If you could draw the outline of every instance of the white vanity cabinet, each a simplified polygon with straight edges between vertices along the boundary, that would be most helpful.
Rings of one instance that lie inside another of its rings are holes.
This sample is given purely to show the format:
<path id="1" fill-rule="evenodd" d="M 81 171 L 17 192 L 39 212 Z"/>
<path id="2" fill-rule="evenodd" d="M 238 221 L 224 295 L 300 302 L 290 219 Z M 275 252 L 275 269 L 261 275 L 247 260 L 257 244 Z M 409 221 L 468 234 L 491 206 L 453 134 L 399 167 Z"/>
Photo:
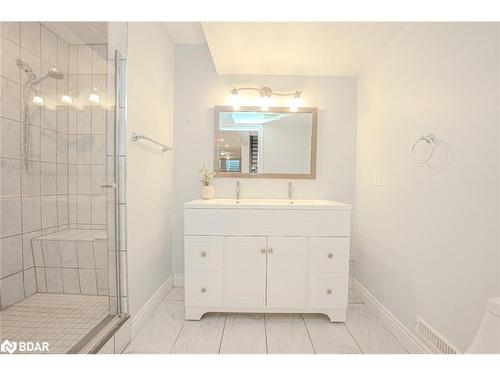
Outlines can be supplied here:
<path id="1" fill-rule="evenodd" d="M 239 200 L 214 199 L 205 201 L 197 200 L 185 204 L 185 291 L 186 319 L 199 320 L 205 312 L 240 312 L 323 313 L 328 315 L 331 321 L 345 321 L 347 305 L 350 225 L 350 206 L 339 202 L 312 200 L 296 200 L 292 203 L 287 200 Z"/>

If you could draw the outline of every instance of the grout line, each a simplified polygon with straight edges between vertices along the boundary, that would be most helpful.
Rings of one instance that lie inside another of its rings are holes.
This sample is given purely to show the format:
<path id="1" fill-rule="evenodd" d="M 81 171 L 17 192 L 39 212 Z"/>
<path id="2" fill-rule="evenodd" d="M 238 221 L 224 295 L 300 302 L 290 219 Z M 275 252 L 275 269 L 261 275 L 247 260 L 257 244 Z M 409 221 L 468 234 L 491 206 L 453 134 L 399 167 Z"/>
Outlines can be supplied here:
<path id="1" fill-rule="evenodd" d="M 359 349 L 362 354 L 364 354 L 364 352 L 361 346 L 358 342 L 349 328 L 347 324 L 347 318 L 345 323 L 344 321 L 344 325 L 348 332 Z M 347 312 L 348 314 L 348 311 Z"/>
<path id="2" fill-rule="evenodd" d="M 217 354 L 221 354 L 220 352 L 224 335 L 228 314 L 222 313 L 222 314 L 224 317 L 224 322 L 221 336 L 220 340 Z"/>
<path id="3" fill-rule="evenodd" d="M 181 334 L 184 330 L 186 325 L 186 321 L 184 318 L 183 324 L 176 337 L 173 343 L 171 348 L 170 349 L 169 354 L 172 354 L 173 349 L 174 349 L 177 342 Z"/>
<path id="4" fill-rule="evenodd" d="M 267 328 L 266 315 L 264 312 L 263 316 L 264 314 L 264 322 L 265 338 L 266 354 L 269 354 L 268 343 L 267 332 Z"/>
<path id="5" fill-rule="evenodd" d="M 314 343 L 310 334 L 305 318 L 304 319 L 304 314 L 300 314 L 301 317 L 303 322 L 306 329 L 307 334 L 312 346 L 314 354 L 317 354 L 314 344 Z"/>

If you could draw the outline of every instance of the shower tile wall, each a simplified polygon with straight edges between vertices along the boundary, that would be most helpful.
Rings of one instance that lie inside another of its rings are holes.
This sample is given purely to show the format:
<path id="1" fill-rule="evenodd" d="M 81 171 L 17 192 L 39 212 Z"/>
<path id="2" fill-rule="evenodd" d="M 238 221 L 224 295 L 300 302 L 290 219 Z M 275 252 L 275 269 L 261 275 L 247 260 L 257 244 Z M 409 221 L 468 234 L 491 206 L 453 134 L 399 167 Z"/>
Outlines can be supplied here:
<path id="1" fill-rule="evenodd" d="M 104 182 L 105 170 L 105 109 L 101 106 L 82 106 L 77 108 L 56 104 L 61 95 L 76 97 L 83 90 L 94 88 L 106 93 L 106 46 L 70 45 L 39 22 L 2 22 L 1 26 L 0 147 L 0 207 L 1 211 L 0 226 L 0 308 L 5 308 L 37 292 L 35 270 L 30 240 L 39 236 L 71 227 L 105 229 L 105 196 L 99 185 Z M 28 78 L 15 64 L 16 58 L 21 58 L 29 64 L 37 76 L 43 75 L 49 68 L 56 67 L 65 74 L 65 78 L 59 81 L 49 79 L 42 82 L 35 93 L 44 97 L 44 106 L 30 106 L 30 140 L 28 168 L 24 167 L 22 150 L 23 84 Z"/>
<path id="2" fill-rule="evenodd" d="M 78 240 L 66 239 L 60 240 L 38 239 L 33 241 L 33 253 L 36 270 L 38 293 L 79 294 L 109 296 L 108 284 L 109 280 L 107 240 Z"/>
<path id="3" fill-rule="evenodd" d="M 31 238 L 55 231 L 67 228 L 68 224 L 67 157 L 67 123 L 66 108 L 55 110 L 55 101 L 59 91 L 64 92 L 67 79 L 61 81 L 47 80 L 40 85 L 36 94 L 46 98 L 46 107 L 30 106 L 30 147 L 28 169 L 24 167 L 21 141 L 23 112 L 22 93 L 27 77 L 15 64 L 17 57 L 27 61 L 37 76 L 55 66 L 64 73 L 68 72 L 68 55 L 69 45 L 39 23 L 2 23 L 1 51 L 2 61 L 1 68 L 2 94 L 0 136 L 2 140 L 0 153 L 1 189 L 1 263 L 1 283 L 0 306 L 3 308 L 35 293 L 37 289 L 33 259 L 30 243 Z"/>
<path id="4" fill-rule="evenodd" d="M 69 208 L 69 228 L 98 229 L 105 229 L 106 219 L 106 213 L 105 190 L 99 186 L 105 183 L 106 171 L 106 109 L 101 105 L 86 105 L 69 109 L 68 118 L 68 148 Z M 107 81 L 106 66 L 107 47 L 103 45 L 71 45 L 69 49 L 70 66 L 69 71 L 69 91 L 72 96 L 80 94 L 87 96 L 91 94 L 90 89 L 97 89 L 102 93 L 106 93 Z"/>

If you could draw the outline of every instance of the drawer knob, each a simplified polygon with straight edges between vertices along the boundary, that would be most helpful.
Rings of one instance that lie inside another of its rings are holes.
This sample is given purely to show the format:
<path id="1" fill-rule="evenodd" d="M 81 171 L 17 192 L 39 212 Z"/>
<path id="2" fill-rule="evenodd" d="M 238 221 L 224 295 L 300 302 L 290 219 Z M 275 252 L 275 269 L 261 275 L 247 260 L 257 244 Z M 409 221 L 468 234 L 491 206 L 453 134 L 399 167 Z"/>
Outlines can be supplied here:
<path id="1" fill-rule="evenodd" d="M 207 292 L 207 288 L 203 287 L 201 289 L 201 293 L 206 293 Z"/>
<path id="2" fill-rule="evenodd" d="M 330 295 L 332 294 L 332 289 L 327 289 L 326 292 L 329 296 Z"/>
<path id="3" fill-rule="evenodd" d="M 204 252 L 201 252 L 201 256 L 202 258 L 206 257 L 207 253 L 206 255 L 206 252 L 202 251 Z"/>
<path id="4" fill-rule="evenodd" d="M 333 253 L 329 253 L 328 256 L 328 258 L 331 258 L 329 259 L 333 258 Z"/>
<path id="5" fill-rule="evenodd" d="M 273 253 L 273 249 L 271 248 L 269 248 L 268 251 L 268 253 Z"/>
<path id="6" fill-rule="evenodd" d="M 266 253 L 266 249 L 261 249 L 261 253 L 264 254 Z"/>

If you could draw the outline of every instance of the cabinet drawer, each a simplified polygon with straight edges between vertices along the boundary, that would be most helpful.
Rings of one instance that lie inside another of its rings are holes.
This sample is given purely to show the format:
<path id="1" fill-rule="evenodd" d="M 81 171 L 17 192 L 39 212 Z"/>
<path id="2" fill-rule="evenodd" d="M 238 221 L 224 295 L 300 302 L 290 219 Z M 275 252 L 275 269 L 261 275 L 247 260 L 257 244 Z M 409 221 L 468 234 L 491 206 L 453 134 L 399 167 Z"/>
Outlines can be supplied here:
<path id="1" fill-rule="evenodd" d="M 186 306 L 193 307 L 222 307 L 222 300 L 223 280 L 222 273 L 216 272 L 190 272 L 185 275 L 185 292 Z"/>
<path id="2" fill-rule="evenodd" d="M 223 237 L 207 236 L 185 236 L 185 264 L 186 272 L 222 272 L 223 252 Z"/>
<path id="3" fill-rule="evenodd" d="M 342 238 L 328 237 L 311 237 L 309 245 L 310 249 L 310 272 L 336 272 L 347 273 L 349 265 L 349 238 L 347 237 Z"/>
<path id="4" fill-rule="evenodd" d="M 348 294 L 348 274 L 328 273 L 310 273 L 309 296 L 309 308 L 343 308 L 347 307 Z"/>

